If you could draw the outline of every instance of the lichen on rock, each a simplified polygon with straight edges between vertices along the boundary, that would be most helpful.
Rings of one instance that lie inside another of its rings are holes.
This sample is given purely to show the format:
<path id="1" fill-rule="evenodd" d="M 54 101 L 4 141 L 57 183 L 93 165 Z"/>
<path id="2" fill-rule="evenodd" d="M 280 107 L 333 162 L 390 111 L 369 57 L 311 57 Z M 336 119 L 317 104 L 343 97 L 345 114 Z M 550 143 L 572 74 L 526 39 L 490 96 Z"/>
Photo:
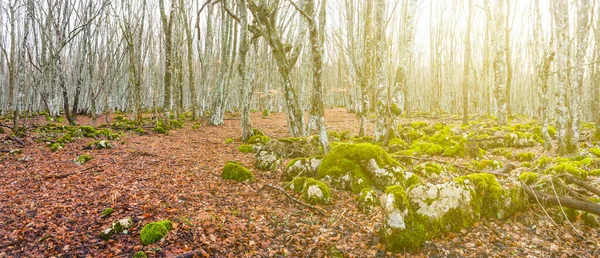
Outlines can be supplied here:
<path id="1" fill-rule="evenodd" d="M 287 165 L 284 171 L 284 180 L 289 181 L 293 180 L 296 176 L 316 177 L 318 170 L 318 168 L 322 161 L 319 157 L 311 157 L 309 158 L 299 158 L 291 160 Z"/>
<path id="2" fill-rule="evenodd" d="M 265 171 L 273 171 L 277 169 L 280 165 L 281 163 L 281 159 L 274 153 L 269 151 L 263 150 L 259 151 L 255 154 L 255 167 L 260 170 Z"/>
<path id="3" fill-rule="evenodd" d="M 360 193 L 357 200 L 359 210 L 367 214 L 375 210 L 379 205 L 378 195 L 376 190 L 371 188 L 364 188 Z"/>
<path id="4" fill-rule="evenodd" d="M 133 226 L 133 221 L 130 217 L 126 217 L 115 222 L 108 228 L 104 230 L 100 233 L 100 238 L 104 240 L 108 240 L 109 239 L 114 235 L 120 233 L 122 233 L 127 234 L 130 227 Z"/>
<path id="5" fill-rule="evenodd" d="M 302 193 L 302 197 L 307 203 L 312 204 L 329 204 L 331 201 L 331 193 L 329 187 L 324 183 L 317 180 L 311 178 L 307 178 L 304 183 Z"/>

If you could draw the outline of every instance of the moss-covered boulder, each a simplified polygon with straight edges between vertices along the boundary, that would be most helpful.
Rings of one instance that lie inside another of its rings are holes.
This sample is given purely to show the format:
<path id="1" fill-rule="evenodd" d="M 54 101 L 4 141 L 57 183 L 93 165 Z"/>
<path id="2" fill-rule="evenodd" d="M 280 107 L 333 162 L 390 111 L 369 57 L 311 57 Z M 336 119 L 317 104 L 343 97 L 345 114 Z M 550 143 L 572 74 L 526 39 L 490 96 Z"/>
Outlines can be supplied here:
<path id="1" fill-rule="evenodd" d="M 526 196 L 519 187 L 512 187 L 516 183 L 510 183 L 511 187 L 504 188 L 497 181 L 492 174 L 471 174 L 457 178 L 453 181 L 440 184 L 429 183 L 416 185 L 408 188 L 398 185 L 388 187 L 382 196 L 380 202 L 383 207 L 384 215 L 384 220 L 381 234 L 387 245 L 388 250 L 394 252 L 417 249 L 426 241 L 444 232 L 457 231 L 470 226 L 482 218 L 505 218 L 520 209 L 524 207 Z"/>
<path id="2" fill-rule="evenodd" d="M 245 167 L 241 164 L 237 162 L 232 161 L 228 161 L 222 170 L 222 174 L 221 175 L 223 179 L 232 180 L 234 180 L 240 182 L 245 182 L 252 181 L 254 177 L 252 173 Z"/>
<path id="3" fill-rule="evenodd" d="M 298 193 L 302 192 L 303 189 L 306 181 L 309 178 L 307 177 L 295 177 L 291 182 L 286 185 L 286 188 L 288 188 Z"/>
<path id="4" fill-rule="evenodd" d="M 539 181 L 539 175 L 538 173 L 530 172 L 524 172 L 519 175 L 519 180 L 524 182 L 529 185 L 535 184 L 535 183 Z"/>
<path id="5" fill-rule="evenodd" d="M 293 180 L 293 179 L 298 176 L 313 177 L 317 176 L 318 168 L 322 161 L 320 158 L 314 157 L 308 158 L 299 158 L 291 160 L 287 165 L 284 171 L 284 180 L 289 181 Z"/>
<path id="6" fill-rule="evenodd" d="M 101 213 L 101 218 L 105 218 L 110 216 L 114 211 L 114 209 L 110 207 L 109 208 L 105 208 Z"/>
<path id="7" fill-rule="evenodd" d="M 247 144 L 243 144 L 238 147 L 238 150 L 243 153 L 252 153 L 254 152 L 254 148 L 253 145 Z"/>
<path id="8" fill-rule="evenodd" d="M 274 153 L 270 151 L 260 150 L 262 151 L 258 151 L 255 155 L 255 167 L 260 170 L 265 171 L 273 171 L 277 169 L 280 165 L 281 163 L 281 159 Z"/>
<path id="9" fill-rule="evenodd" d="M 409 148 L 410 146 L 403 140 L 399 138 L 391 138 L 393 139 L 389 140 L 387 147 L 387 150 L 390 152 L 396 152 L 401 150 L 405 150 Z"/>
<path id="10" fill-rule="evenodd" d="M 307 178 L 304 183 L 302 194 L 302 199 L 310 204 L 329 204 L 331 201 L 331 193 L 329 187 L 324 183 L 317 180 L 311 178 Z"/>
<path id="11" fill-rule="evenodd" d="M 168 231 L 172 229 L 172 223 L 168 220 L 164 220 L 162 221 L 152 222 L 144 226 L 140 232 L 140 238 L 143 245 L 147 245 L 161 241 L 166 237 Z"/>
<path id="12" fill-rule="evenodd" d="M 83 154 L 81 155 L 80 155 L 73 160 L 75 164 L 80 165 L 80 166 L 85 164 L 86 163 L 94 157 L 88 154 Z"/>
<path id="13" fill-rule="evenodd" d="M 85 149 L 107 149 L 115 147 L 109 141 L 105 140 L 99 140 L 97 141 L 89 142 Z"/>
<path id="14" fill-rule="evenodd" d="M 249 138 L 247 142 L 248 144 L 263 145 L 267 144 L 271 139 L 270 138 L 266 136 L 261 134 L 257 134 Z"/>
<path id="15" fill-rule="evenodd" d="M 401 165 L 379 146 L 368 143 L 362 143 L 358 144 L 341 144 L 337 146 L 324 156 L 318 170 L 317 178 L 330 183 L 333 187 L 358 193 L 363 189 L 373 187 L 382 190 L 388 186 L 403 183 L 406 179 Z"/>
<path id="16" fill-rule="evenodd" d="M 113 235 L 120 233 L 122 233 L 127 234 L 130 227 L 133 226 L 133 220 L 129 217 L 115 221 L 109 228 L 108 228 L 103 231 L 99 235 L 101 239 L 106 240 L 110 239 Z"/>
<path id="17" fill-rule="evenodd" d="M 321 151 L 319 141 L 317 136 L 312 136 L 308 137 L 294 137 L 286 138 L 274 139 L 270 141 L 266 144 L 264 149 L 274 153 L 279 157 L 288 158 L 295 158 L 315 156 L 320 155 Z"/>
<path id="18" fill-rule="evenodd" d="M 376 190 L 371 188 L 364 188 L 360 193 L 358 197 L 357 202 L 359 210 L 367 214 L 375 210 L 379 206 L 379 202 L 378 195 Z"/>

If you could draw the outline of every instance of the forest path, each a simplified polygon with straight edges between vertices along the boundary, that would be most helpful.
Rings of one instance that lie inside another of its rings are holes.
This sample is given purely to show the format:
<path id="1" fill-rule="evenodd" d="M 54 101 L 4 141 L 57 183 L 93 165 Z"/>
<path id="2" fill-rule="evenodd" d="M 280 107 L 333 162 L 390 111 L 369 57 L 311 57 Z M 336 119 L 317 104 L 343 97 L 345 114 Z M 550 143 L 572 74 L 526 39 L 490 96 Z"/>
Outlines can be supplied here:
<path id="1" fill-rule="evenodd" d="M 8 155 L 0 166 L 0 257 L 46 257 L 50 256 L 129 257 L 141 249 L 153 257 L 169 257 L 197 249 L 212 257 L 236 257 L 253 256 L 270 257 L 280 255 L 323 257 L 333 245 L 352 257 L 372 257 L 377 254 L 386 255 L 382 243 L 369 244 L 373 239 L 373 231 L 380 220 L 379 212 L 365 215 L 357 211 L 354 196 L 346 192 L 333 190 L 333 205 L 321 206 L 328 211 L 324 216 L 314 214 L 311 210 L 292 204 L 283 194 L 268 188 L 260 188 L 264 184 L 281 185 L 280 172 L 263 172 L 253 169 L 253 155 L 239 153 L 240 120 L 229 116 L 223 126 L 202 126 L 196 130 L 191 129 L 191 123 L 166 135 L 151 134 L 140 136 L 129 133 L 120 140 L 113 141 L 115 148 L 87 151 L 82 149 L 91 139 L 79 138 L 54 154 L 44 144 L 33 143 L 23 148 L 21 155 Z M 470 229 L 448 234 L 427 244 L 416 256 L 525 255 L 542 256 L 559 253 L 574 255 L 585 251 L 587 243 L 576 238 L 574 233 L 564 234 L 571 229 L 563 226 L 556 227 L 538 211 L 521 213 L 506 221 L 480 222 Z M 143 247 L 139 239 L 139 233 L 144 224 L 161 219 L 170 219 L 175 225 L 164 242 Z M 238 160 L 251 169 L 257 179 L 250 183 L 239 183 L 221 179 L 221 168 L 229 160 Z M 287 136 L 284 114 L 273 114 L 267 118 L 253 113 L 254 126 L 274 138 Z M 341 109 L 327 110 L 328 129 L 337 131 L 358 129 L 356 116 Z M 130 216 L 136 222 L 128 234 L 118 234 L 108 241 L 98 239 L 98 234 L 116 220 Z M 88 151 L 94 158 L 82 167 L 74 164 L 73 159 Z M 116 211 L 108 218 L 100 218 L 100 214 L 108 206 Z M 599 237 L 593 232 L 583 232 L 587 240 L 595 241 Z M 224 144 L 227 138 L 235 138 L 233 144 Z M 562 241 L 555 241 L 557 233 Z"/>

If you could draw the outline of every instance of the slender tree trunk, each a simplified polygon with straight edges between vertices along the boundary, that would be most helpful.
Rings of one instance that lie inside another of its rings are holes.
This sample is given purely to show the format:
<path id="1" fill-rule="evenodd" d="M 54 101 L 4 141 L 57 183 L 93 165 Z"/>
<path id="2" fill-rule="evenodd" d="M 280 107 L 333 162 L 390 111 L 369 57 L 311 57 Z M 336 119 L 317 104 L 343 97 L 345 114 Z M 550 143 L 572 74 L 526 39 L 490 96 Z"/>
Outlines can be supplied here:
<path id="1" fill-rule="evenodd" d="M 465 37 L 465 49 L 463 63 L 464 61 L 463 80 L 462 86 L 463 108 L 463 118 L 462 125 L 468 125 L 469 111 L 469 80 L 471 52 L 471 32 L 473 16 L 473 0 L 469 0 L 468 4 L 469 6 L 467 25 Z"/>
<path id="2" fill-rule="evenodd" d="M 187 51 L 188 78 L 189 87 L 191 96 L 191 102 L 192 120 L 197 120 L 198 104 L 196 86 L 195 78 L 194 74 L 193 57 L 193 42 L 192 33 L 190 27 L 186 10 L 183 0 L 179 0 L 179 6 L 182 16 L 182 21 L 184 29 L 186 35 Z"/>
<path id="3" fill-rule="evenodd" d="M 581 100 L 583 93 L 584 66 L 583 66 L 587 50 L 589 30 L 589 13 L 590 5 L 589 0 L 580 0 L 579 3 L 580 4 L 577 15 L 577 27 L 576 34 L 577 46 L 574 64 L 574 68 L 570 77 L 571 81 L 569 84 L 570 108 L 570 123 L 571 127 L 569 131 L 572 135 L 567 142 L 567 152 L 573 152 L 577 150 L 580 137 L 581 111 Z"/>
<path id="4" fill-rule="evenodd" d="M 556 122 L 558 146 L 556 150 L 560 153 L 567 153 L 570 141 L 567 138 L 568 113 L 566 96 L 568 83 L 567 78 L 567 72 L 569 49 L 569 29 L 568 6 L 567 0 L 556 0 L 552 2 L 552 11 L 554 22 L 554 34 L 556 42 L 556 46 L 557 88 L 558 88 L 556 110 Z"/>
<path id="5" fill-rule="evenodd" d="M 509 26 L 509 21 L 511 8 L 510 5 L 510 0 L 506 0 L 506 11 L 504 32 L 505 34 L 504 38 L 505 42 L 505 46 L 506 50 L 505 49 L 506 61 L 506 87 L 505 91 L 506 97 L 505 95 L 506 105 L 506 114 L 508 120 L 512 115 L 512 105 L 511 101 L 512 97 L 511 90 L 513 71 L 511 56 L 510 39 L 510 32 L 511 30 Z"/>
<path id="6" fill-rule="evenodd" d="M 176 1 L 171 1 L 171 8 L 170 13 L 168 18 L 166 15 L 164 5 L 164 0 L 159 0 L 159 7 L 160 11 L 165 43 L 165 61 L 164 88 L 164 99 L 163 106 L 164 118 L 165 124 L 168 124 L 170 114 L 172 105 L 171 104 L 171 95 L 172 65 L 172 57 L 173 53 L 172 46 L 173 39 L 172 34 L 172 30 L 174 18 L 175 10 L 175 5 Z"/>
<path id="7" fill-rule="evenodd" d="M 505 45 L 506 41 L 504 40 L 505 32 L 504 28 L 505 24 L 504 13 L 504 1 L 501 0 L 497 2 L 495 12 L 495 34 L 492 36 L 495 47 L 495 57 L 493 65 L 494 67 L 494 93 L 497 109 L 498 123 L 505 126 L 508 122 L 507 112 L 506 93 L 506 57 L 505 51 L 507 51 Z"/>
<path id="8" fill-rule="evenodd" d="M 389 93 L 386 66 L 385 60 L 387 56 L 386 50 L 385 21 L 385 12 L 386 4 L 385 0 L 377 0 L 375 4 L 375 26 L 376 30 L 374 56 L 375 59 L 373 67 L 376 73 L 375 80 L 377 99 L 377 109 L 376 107 L 377 116 L 374 135 L 377 142 L 382 141 L 386 144 L 390 133 L 388 130 L 391 126 L 387 123 L 392 123 L 391 119 L 390 110 Z"/>
<path id="9" fill-rule="evenodd" d="M 363 61 L 362 70 L 360 73 L 360 87 L 361 105 L 359 113 L 360 125 L 359 136 L 366 136 L 367 117 L 369 110 L 369 93 L 371 89 L 372 81 L 372 49 L 373 39 L 372 30 L 373 26 L 372 24 L 373 16 L 372 18 L 373 0 L 366 0 L 365 23 L 363 30 L 364 37 L 363 42 L 364 46 L 363 53 Z"/>

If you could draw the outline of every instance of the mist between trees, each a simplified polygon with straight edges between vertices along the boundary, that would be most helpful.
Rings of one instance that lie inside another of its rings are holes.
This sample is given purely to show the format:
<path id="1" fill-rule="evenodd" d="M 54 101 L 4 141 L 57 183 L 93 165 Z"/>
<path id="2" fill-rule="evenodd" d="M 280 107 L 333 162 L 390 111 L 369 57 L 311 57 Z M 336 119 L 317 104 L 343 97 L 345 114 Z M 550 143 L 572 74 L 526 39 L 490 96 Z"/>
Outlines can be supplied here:
<path id="1" fill-rule="evenodd" d="M 420 112 L 461 115 L 465 124 L 471 115 L 492 115 L 505 125 L 513 114 L 537 117 L 546 127 L 550 124 L 557 126 L 559 152 L 569 152 L 578 141 L 581 122 L 596 121 L 596 137 L 600 137 L 600 43 L 599 0 L 568 1 L 465 0 L 460 1 L 408 0 L 238 0 L 160 1 L 2 0 L 0 7 L 0 105 L 3 115 L 10 115 L 18 128 L 19 116 L 45 111 L 52 116 L 64 115 L 71 124 L 76 124 L 76 115 L 87 114 L 95 118 L 100 114 L 116 110 L 129 112 L 140 121 L 144 112 L 153 112 L 165 118 L 190 112 L 193 119 L 203 118 L 215 125 L 223 124 L 224 112 L 241 112 L 244 140 L 250 135 L 250 111 L 259 111 L 267 113 L 285 111 L 291 136 L 301 136 L 317 128 L 320 134 L 325 133 L 324 107 L 344 107 L 360 117 L 362 134 L 374 134 L 377 140 L 385 139 L 401 117 Z M 366 132 L 367 119 L 374 114 L 377 119 L 375 132 Z"/>

